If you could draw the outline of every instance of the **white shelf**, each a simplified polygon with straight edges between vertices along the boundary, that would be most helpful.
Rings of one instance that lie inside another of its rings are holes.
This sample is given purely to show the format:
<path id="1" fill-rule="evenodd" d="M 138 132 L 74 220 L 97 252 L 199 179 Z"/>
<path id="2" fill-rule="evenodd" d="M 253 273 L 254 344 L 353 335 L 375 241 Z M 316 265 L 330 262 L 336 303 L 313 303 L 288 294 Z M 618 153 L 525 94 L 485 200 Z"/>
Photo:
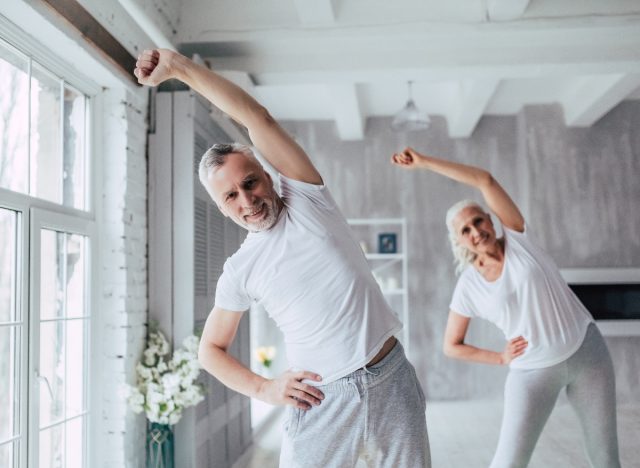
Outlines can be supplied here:
<path id="1" fill-rule="evenodd" d="M 391 225 L 393 224 L 402 225 L 406 222 L 404 218 L 351 218 L 347 220 L 348 224 L 354 226 L 377 225 Z"/>
<path id="2" fill-rule="evenodd" d="M 408 295 L 407 241 L 406 220 L 402 218 L 359 218 L 346 220 L 353 230 L 355 239 L 359 242 L 371 245 L 372 241 L 376 245 L 377 235 L 384 233 L 395 232 L 397 237 L 396 248 L 400 251 L 395 253 L 388 253 L 364 252 L 365 257 L 369 261 L 372 272 L 381 285 L 381 291 L 394 310 L 397 315 L 403 323 L 403 329 L 399 337 L 408 355 L 409 353 L 409 334 L 410 326 L 408 302 Z M 366 238 L 361 238 L 364 233 Z"/>
<path id="3" fill-rule="evenodd" d="M 369 260 L 402 260 L 406 257 L 401 253 L 365 253 L 365 257 Z"/>

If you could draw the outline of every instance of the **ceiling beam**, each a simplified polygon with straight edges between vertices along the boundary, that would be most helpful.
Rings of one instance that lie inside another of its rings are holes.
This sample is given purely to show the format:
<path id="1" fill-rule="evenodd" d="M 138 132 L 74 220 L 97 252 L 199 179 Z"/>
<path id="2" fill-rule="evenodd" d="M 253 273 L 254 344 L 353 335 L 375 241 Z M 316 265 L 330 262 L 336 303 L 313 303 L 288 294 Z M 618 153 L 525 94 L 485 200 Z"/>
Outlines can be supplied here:
<path id="1" fill-rule="evenodd" d="M 453 106 L 453 110 L 447 117 L 449 132 L 449 136 L 453 138 L 467 138 L 471 136 L 473 132 L 500 83 L 500 80 L 495 80 L 488 79 L 461 83 L 461 90 L 457 98 L 457 103 Z"/>
<path id="2" fill-rule="evenodd" d="M 328 85 L 327 90 L 330 97 L 332 107 L 334 110 L 335 121 L 339 136 L 343 141 L 364 139 L 365 123 L 365 119 L 362 113 L 360 101 L 356 84 L 350 85 Z"/>
<path id="3" fill-rule="evenodd" d="M 562 101 L 566 126 L 575 127 L 588 127 L 592 125 L 606 114 L 614 107 L 635 90 L 640 87 L 640 74 L 629 75 L 619 74 L 610 75 L 585 77 L 576 80 L 576 84 Z"/>
<path id="4" fill-rule="evenodd" d="M 334 24 L 336 18 L 333 0 L 294 0 L 295 6 L 302 25 L 327 25 Z"/>
<path id="5" fill-rule="evenodd" d="M 471 79 L 551 76 L 565 74 L 640 73 L 640 14 L 626 17 L 592 18 L 560 21 L 550 20 L 527 20 L 479 25 L 455 25 L 447 27 L 420 24 L 379 26 L 372 35 L 372 28 L 349 26 L 331 29 L 329 35 L 327 28 L 258 31 L 245 36 L 228 33 L 202 35 L 205 42 L 189 43 L 180 46 L 183 53 L 199 52 L 203 57 L 213 57 L 218 68 L 243 70 L 252 74 L 258 84 L 289 84 L 279 79 L 293 79 L 300 83 L 337 80 L 341 82 L 367 82 L 378 79 L 415 79 L 420 81 L 458 79 L 462 72 Z M 343 80 L 343 74 L 352 74 L 347 81 Z M 308 60 L 311 51 L 314 60 Z M 411 76 L 417 70 L 421 75 Z"/>
<path id="6" fill-rule="evenodd" d="M 521 17 L 524 13 L 529 3 L 529 0 L 488 0 L 487 5 L 487 17 L 492 21 L 511 21 Z"/>

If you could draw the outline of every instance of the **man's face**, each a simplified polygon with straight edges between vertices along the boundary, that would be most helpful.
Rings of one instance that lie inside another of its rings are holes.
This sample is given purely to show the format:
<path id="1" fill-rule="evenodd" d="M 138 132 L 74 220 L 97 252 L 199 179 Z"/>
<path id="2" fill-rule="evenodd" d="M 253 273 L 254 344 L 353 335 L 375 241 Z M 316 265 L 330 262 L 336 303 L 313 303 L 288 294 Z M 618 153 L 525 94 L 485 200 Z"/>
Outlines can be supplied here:
<path id="1" fill-rule="evenodd" d="M 239 225 L 250 231 L 256 232 L 267 230 L 275 224 L 280 210 L 280 200 L 275 190 L 270 176 L 264 170 L 258 161 L 241 153 L 229 153 L 224 164 L 209 173 L 208 182 L 220 211 Z"/>

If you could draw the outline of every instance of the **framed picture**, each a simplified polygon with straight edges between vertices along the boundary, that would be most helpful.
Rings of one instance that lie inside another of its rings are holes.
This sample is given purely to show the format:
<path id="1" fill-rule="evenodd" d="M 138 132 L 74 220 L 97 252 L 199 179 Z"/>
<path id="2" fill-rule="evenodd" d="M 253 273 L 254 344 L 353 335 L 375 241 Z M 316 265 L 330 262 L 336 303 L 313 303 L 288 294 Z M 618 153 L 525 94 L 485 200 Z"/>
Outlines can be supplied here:
<path id="1" fill-rule="evenodd" d="M 380 233 L 378 236 L 378 249 L 379 253 L 397 253 L 397 238 L 396 233 Z"/>

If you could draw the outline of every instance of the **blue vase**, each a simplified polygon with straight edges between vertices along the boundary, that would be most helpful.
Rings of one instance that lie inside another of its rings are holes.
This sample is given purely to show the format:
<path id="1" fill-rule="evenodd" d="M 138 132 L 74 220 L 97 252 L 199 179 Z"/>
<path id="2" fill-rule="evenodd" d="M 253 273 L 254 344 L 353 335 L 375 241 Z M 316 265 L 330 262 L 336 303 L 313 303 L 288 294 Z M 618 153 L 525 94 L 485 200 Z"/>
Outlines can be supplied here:
<path id="1" fill-rule="evenodd" d="M 147 428 L 146 468 L 174 468 L 174 441 L 172 427 L 168 425 L 150 422 Z"/>

